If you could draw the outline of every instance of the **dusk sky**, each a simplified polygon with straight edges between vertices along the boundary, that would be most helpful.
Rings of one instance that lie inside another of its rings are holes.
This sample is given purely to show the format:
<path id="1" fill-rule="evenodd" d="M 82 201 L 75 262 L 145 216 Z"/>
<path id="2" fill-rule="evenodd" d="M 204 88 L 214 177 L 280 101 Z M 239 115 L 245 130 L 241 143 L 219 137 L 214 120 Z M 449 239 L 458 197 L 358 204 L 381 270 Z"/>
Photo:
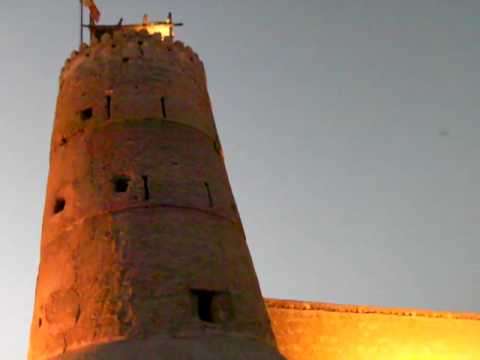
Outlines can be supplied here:
<path id="1" fill-rule="evenodd" d="M 216 122 L 224 148 L 226 164 L 264 296 L 325 302 L 480 312 L 480 162 L 480 0 L 205 0 L 199 1 L 97 0 L 103 23 L 140 22 L 145 12 L 154 20 L 163 20 L 169 11 L 186 26 L 177 30 L 177 38 L 192 46 L 205 63 Z M 1 360 L 26 359 L 39 255 L 41 225 L 48 170 L 49 145 L 54 115 L 59 73 L 65 60 L 79 44 L 79 1 L 1 0 L 0 7 L 1 70 L 0 191 L 1 284 L 0 333 L 2 340 Z"/>

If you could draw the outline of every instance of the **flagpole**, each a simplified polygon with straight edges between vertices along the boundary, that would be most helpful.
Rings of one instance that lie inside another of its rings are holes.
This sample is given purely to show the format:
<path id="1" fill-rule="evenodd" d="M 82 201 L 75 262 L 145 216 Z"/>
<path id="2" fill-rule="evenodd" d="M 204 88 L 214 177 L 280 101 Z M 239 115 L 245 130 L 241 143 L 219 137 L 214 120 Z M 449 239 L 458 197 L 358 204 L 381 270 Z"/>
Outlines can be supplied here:
<path id="1" fill-rule="evenodd" d="M 80 6 L 80 45 L 83 44 L 83 30 L 84 16 L 83 5 L 82 0 L 79 0 Z"/>

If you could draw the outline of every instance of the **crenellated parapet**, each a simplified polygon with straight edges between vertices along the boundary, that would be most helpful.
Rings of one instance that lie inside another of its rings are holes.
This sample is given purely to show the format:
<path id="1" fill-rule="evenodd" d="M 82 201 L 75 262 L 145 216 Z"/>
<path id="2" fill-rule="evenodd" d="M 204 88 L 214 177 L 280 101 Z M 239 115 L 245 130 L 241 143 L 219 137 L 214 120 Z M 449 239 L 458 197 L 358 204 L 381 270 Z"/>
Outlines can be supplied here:
<path id="1" fill-rule="evenodd" d="M 177 55 L 188 63 L 188 68 L 191 68 L 191 63 L 197 63 L 203 68 L 203 64 L 198 55 L 191 47 L 187 46 L 181 41 L 177 40 L 173 41 L 171 37 L 162 37 L 161 33 L 150 35 L 147 30 L 136 31 L 134 29 L 120 30 L 114 32 L 113 37 L 107 33 L 103 35 L 99 41 L 94 37 L 91 44 L 82 43 L 78 50 L 74 50 L 66 61 L 60 75 L 61 81 L 68 75 L 70 70 L 87 58 L 95 59 L 95 56 L 100 56 L 123 59 L 123 56 L 144 57 L 146 53 L 142 54 L 141 51 L 131 51 L 137 46 L 152 50 L 147 53 L 150 55 L 155 56 L 165 50 L 170 51 L 175 51 Z"/>
<path id="2" fill-rule="evenodd" d="M 79 51 L 74 51 L 66 62 L 60 77 L 60 93 L 58 99 L 54 133 L 52 139 L 52 151 L 77 133 L 85 131 L 89 128 L 103 126 L 111 122 L 124 122 L 133 119 L 177 122 L 198 129 L 219 145 L 206 85 L 206 78 L 203 63 L 192 49 L 179 41 L 173 41 L 168 37 L 164 38 L 159 34 L 149 35 L 147 31 L 115 31 L 113 37 L 105 33 L 99 42 L 94 40 L 91 45 L 81 44 Z"/>
<path id="3" fill-rule="evenodd" d="M 444 359 L 480 359 L 480 316 L 476 314 L 431 311 L 415 309 L 387 308 L 367 306 L 330 304 L 283 300 L 266 299 L 266 304 L 280 351 L 288 360 L 334 360 L 353 359 L 358 360 L 413 359 L 417 360 Z"/>

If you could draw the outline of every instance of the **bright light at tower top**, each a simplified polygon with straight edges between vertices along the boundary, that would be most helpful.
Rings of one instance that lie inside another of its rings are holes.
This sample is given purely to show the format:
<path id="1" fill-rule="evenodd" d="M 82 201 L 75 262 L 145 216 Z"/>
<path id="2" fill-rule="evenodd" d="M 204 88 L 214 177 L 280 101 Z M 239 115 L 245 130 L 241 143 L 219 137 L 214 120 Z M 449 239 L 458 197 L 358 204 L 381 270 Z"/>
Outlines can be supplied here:
<path id="1" fill-rule="evenodd" d="M 160 22 L 150 22 L 147 15 L 145 15 L 143 21 L 142 26 L 138 27 L 141 29 L 142 27 L 146 29 L 151 35 L 160 33 L 164 37 L 175 37 L 175 33 L 174 30 L 176 26 L 183 26 L 183 23 L 174 23 L 172 13 L 169 13 L 168 17 L 167 17 L 166 21 Z"/>
<path id="2" fill-rule="evenodd" d="M 89 28 L 91 33 L 91 37 L 99 40 L 105 33 L 112 35 L 115 31 L 125 31 L 130 30 L 139 31 L 146 30 L 150 35 L 161 34 L 163 38 L 175 38 L 175 28 L 183 25 L 183 23 L 175 22 L 174 23 L 172 13 L 169 13 L 167 19 L 163 21 L 150 21 L 148 15 L 144 15 L 142 23 L 132 24 L 123 24 L 123 19 L 120 19 L 118 23 L 114 25 L 109 25 L 97 24 L 93 21 L 90 21 L 90 24 L 82 26 Z"/>

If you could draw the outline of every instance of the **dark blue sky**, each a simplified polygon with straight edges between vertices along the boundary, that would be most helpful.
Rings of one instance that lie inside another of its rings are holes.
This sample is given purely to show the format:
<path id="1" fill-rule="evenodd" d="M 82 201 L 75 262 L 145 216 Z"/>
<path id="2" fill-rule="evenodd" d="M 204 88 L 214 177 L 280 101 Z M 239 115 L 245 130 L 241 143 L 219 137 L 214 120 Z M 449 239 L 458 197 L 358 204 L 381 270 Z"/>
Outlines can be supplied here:
<path id="1" fill-rule="evenodd" d="M 480 30 L 480 2 L 472 0 L 249 0 L 157 1 L 97 0 L 105 22 L 140 21 L 145 12 L 153 19 L 163 19 L 170 9 L 186 26 L 177 31 L 178 38 L 194 47 L 206 64 L 210 92 L 232 184 L 265 296 L 330 302 L 430 308 L 463 311 L 480 311 L 479 208 L 480 100 L 479 96 Z M 0 182 L 1 288 L 0 330 L 5 359 L 25 359 L 38 262 L 42 212 L 46 186 L 50 134 L 52 126 L 59 71 L 66 57 L 78 44 L 78 1 L 49 1 L 3 0 L 0 5 L 1 80 Z"/>

